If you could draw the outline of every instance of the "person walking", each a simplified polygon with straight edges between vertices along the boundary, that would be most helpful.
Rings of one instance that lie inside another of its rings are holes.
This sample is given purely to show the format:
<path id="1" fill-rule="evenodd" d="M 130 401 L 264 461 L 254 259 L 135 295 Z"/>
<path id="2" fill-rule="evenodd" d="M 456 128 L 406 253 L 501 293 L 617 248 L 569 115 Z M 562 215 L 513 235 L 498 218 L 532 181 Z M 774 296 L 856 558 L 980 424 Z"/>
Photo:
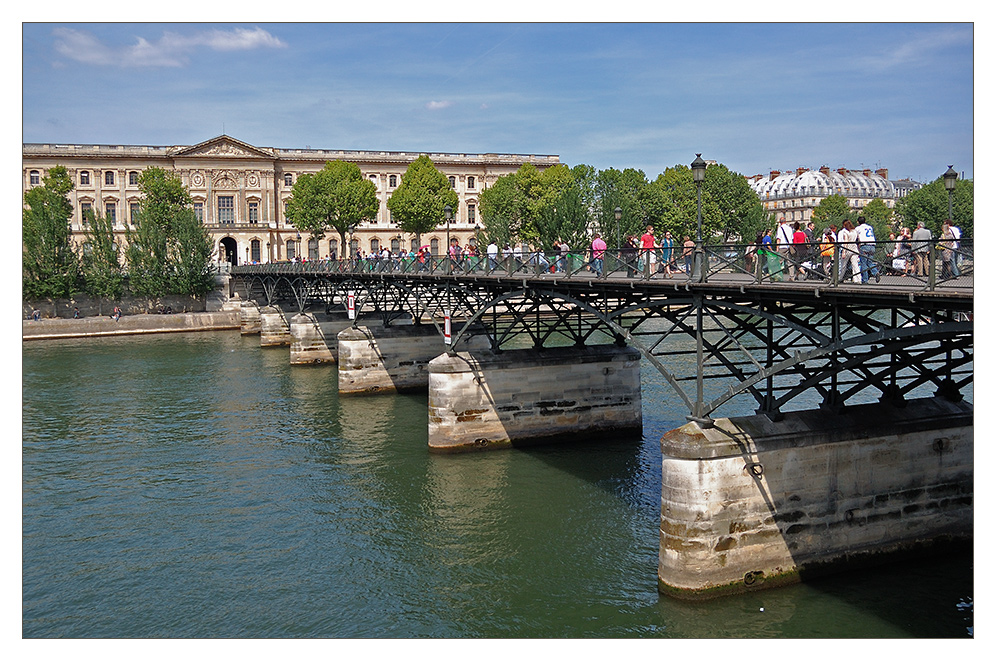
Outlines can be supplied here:
<path id="1" fill-rule="evenodd" d="M 790 249 L 790 253 L 792 257 L 795 274 L 794 280 L 804 280 L 805 276 L 802 264 L 807 258 L 809 246 L 806 233 L 802 230 L 799 222 L 793 222 L 793 232 L 792 245 Z"/>
<path id="2" fill-rule="evenodd" d="M 929 254 L 932 238 L 932 234 L 930 230 L 926 228 L 923 221 L 919 221 L 917 229 L 913 232 L 912 239 L 912 249 L 914 257 L 914 267 L 915 275 L 920 276 L 929 276 Z"/>
<path id="3" fill-rule="evenodd" d="M 775 237 L 776 251 L 780 258 L 782 265 L 782 270 L 787 273 L 790 279 L 794 277 L 795 271 L 790 252 L 790 248 L 793 242 L 792 237 L 793 230 L 784 217 L 780 217 Z"/>
<path id="4" fill-rule="evenodd" d="M 836 230 L 834 224 L 825 229 L 823 237 L 820 246 L 820 253 L 823 271 L 825 278 L 833 278 L 832 268 L 831 270 L 836 238 L 835 232 Z"/>
<path id="5" fill-rule="evenodd" d="M 692 278 L 693 272 L 693 264 L 696 244 L 688 234 L 683 237 L 682 254 L 684 263 L 685 273 Z"/>
<path id="6" fill-rule="evenodd" d="M 876 240 L 873 228 L 869 225 L 864 216 L 860 215 L 858 219 L 859 224 L 856 230 L 857 240 L 859 251 L 859 258 L 861 277 L 861 283 L 867 283 L 870 277 L 874 277 L 877 283 L 880 282 L 880 274 L 878 266 L 875 260 Z"/>
<path id="7" fill-rule="evenodd" d="M 655 272 L 655 249 L 659 247 L 654 236 L 652 226 L 648 225 L 645 232 L 640 239 L 640 245 L 641 255 L 640 268 L 651 277 Z"/>
<path id="8" fill-rule="evenodd" d="M 851 278 L 853 283 L 857 284 L 861 284 L 861 274 L 859 268 L 859 256 L 856 242 L 857 234 L 850 221 L 846 219 L 843 223 L 843 227 L 839 232 L 837 237 L 841 259 L 841 265 L 839 269 L 839 282 L 844 282 L 846 266 L 851 269 Z"/>
<path id="9" fill-rule="evenodd" d="M 958 229 L 953 226 L 950 220 L 946 219 L 943 223 L 942 228 L 941 240 L 942 252 L 942 278 L 947 279 L 959 276 L 959 272 L 957 264 L 957 235 Z"/>
<path id="10" fill-rule="evenodd" d="M 605 242 L 601 237 L 599 233 L 595 233 L 591 246 L 592 250 L 592 268 L 596 275 L 601 277 L 603 270 L 603 266 L 604 256 L 607 246 Z"/>
<path id="11" fill-rule="evenodd" d="M 672 274 L 681 273 L 676 267 L 676 259 L 675 254 L 677 249 L 675 240 L 670 232 L 666 230 L 661 243 L 662 253 L 662 270 L 665 276 L 669 278 Z"/>

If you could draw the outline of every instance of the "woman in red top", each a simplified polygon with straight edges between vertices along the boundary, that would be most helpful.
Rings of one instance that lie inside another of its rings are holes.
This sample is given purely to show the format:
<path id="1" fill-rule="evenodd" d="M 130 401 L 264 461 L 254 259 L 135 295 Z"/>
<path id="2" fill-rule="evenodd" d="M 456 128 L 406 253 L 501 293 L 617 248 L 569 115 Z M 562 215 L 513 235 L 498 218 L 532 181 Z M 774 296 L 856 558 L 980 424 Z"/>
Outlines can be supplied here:
<path id="1" fill-rule="evenodd" d="M 793 223 L 793 243 L 791 252 L 793 256 L 793 261 L 796 267 L 794 280 L 806 279 L 801 267 L 801 263 L 808 258 L 808 238 L 805 232 L 802 230 L 799 222 Z"/>

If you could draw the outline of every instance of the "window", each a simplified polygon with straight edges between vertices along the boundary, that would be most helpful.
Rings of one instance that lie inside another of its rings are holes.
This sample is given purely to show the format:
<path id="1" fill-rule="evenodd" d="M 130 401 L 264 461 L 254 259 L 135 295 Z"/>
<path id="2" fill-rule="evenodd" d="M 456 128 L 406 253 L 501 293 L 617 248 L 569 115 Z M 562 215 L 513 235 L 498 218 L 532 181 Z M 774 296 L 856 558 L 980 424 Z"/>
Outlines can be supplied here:
<path id="1" fill-rule="evenodd" d="M 292 174 L 288 173 L 284 173 L 284 185 L 287 186 L 292 186 L 293 184 L 293 179 Z"/>
<path id="2" fill-rule="evenodd" d="M 308 260 L 317 260 L 319 257 L 319 253 L 318 240 L 314 238 L 310 238 L 308 241 Z"/>
<path id="3" fill-rule="evenodd" d="M 112 224 L 116 222 L 116 202 L 105 202 L 105 216 Z"/>
<path id="4" fill-rule="evenodd" d="M 370 240 L 370 250 L 372 254 L 379 252 L 380 248 L 379 240 L 375 238 Z"/>
<path id="5" fill-rule="evenodd" d="M 36 170 L 32 170 L 29 174 L 29 181 L 32 186 L 40 184 L 40 173 Z"/>
<path id="6" fill-rule="evenodd" d="M 413 253 L 419 252 L 418 251 L 420 247 L 416 239 L 412 237 L 410 244 L 410 251 Z"/>
<path id="7" fill-rule="evenodd" d="M 468 176 L 467 179 L 467 188 L 470 189 L 474 189 L 475 187 L 475 177 L 473 176 Z"/>
<path id="8" fill-rule="evenodd" d="M 476 219 L 476 204 L 467 204 L 468 216 L 468 223 L 474 223 Z"/>
<path id="9" fill-rule="evenodd" d="M 260 262 L 261 258 L 261 251 L 260 253 L 261 245 L 259 239 L 253 239 L 250 243 L 251 256 L 251 260 L 256 263 Z"/>
<path id="10" fill-rule="evenodd" d="M 199 222 L 204 223 L 204 209 L 203 202 L 194 202 L 193 207 L 195 216 Z"/>
<path id="11" fill-rule="evenodd" d="M 351 257 L 355 257 L 359 249 L 359 240 L 355 239 L 350 239 L 350 249 Z"/>
<path id="12" fill-rule="evenodd" d="M 454 176 L 449 176 L 448 179 L 449 184 L 452 189 L 456 188 L 456 181 Z"/>
<path id="13" fill-rule="evenodd" d="M 113 186 L 115 181 L 115 172 L 110 170 L 105 172 L 104 178 L 105 182 L 105 185 L 109 186 Z"/>
<path id="14" fill-rule="evenodd" d="M 90 186 L 90 175 L 89 171 L 81 171 L 79 174 L 79 182 L 81 186 Z"/>
<path id="15" fill-rule="evenodd" d="M 389 178 L 389 187 L 393 188 L 397 187 L 397 176 L 395 175 L 390 175 Z"/>
<path id="16" fill-rule="evenodd" d="M 259 220 L 259 203 L 255 201 L 250 201 L 248 204 L 248 222 L 251 224 L 257 224 Z"/>
<path id="17" fill-rule="evenodd" d="M 92 203 L 88 202 L 80 202 L 80 215 L 82 224 L 88 224 L 93 214 Z"/>
<path id="18" fill-rule="evenodd" d="M 328 249 L 329 259 L 335 260 L 338 256 L 338 240 L 330 240 L 328 245 Z"/>
<path id="19" fill-rule="evenodd" d="M 128 184 L 131 186 L 137 186 L 139 182 L 139 173 L 136 171 L 130 171 L 128 174 Z"/>
<path id="20" fill-rule="evenodd" d="M 293 240 L 288 240 L 286 245 L 287 259 L 292 260 L 296 257 L 297 253 L 296 248 L 297 250 L 296 242 Z"/>
<path id="21" fill-rule="evenodd" d="M 432 255 L 439 255 L 439 241 L 436 237 L 430 241 L 430 251 Z"/>
<path id="22" fill-rule="evenodd" d="M 218 196 L 218 222 L 222 224 L 234 224 L 234 196 Z"/>
<path id="23" fill-rule="evenodd" d="M 139 203 L 133 202 L 129 204 L 129 217 L 131 225 L 135 225 L 139 214 L 139 210 L 140 206 Z"/>
<path id="24" fill-rule="evenodd" d="M 400 249 L 400 239 L 396 237 L 391 239 L 390 249 L 392 254 L 397 254 Z"/>

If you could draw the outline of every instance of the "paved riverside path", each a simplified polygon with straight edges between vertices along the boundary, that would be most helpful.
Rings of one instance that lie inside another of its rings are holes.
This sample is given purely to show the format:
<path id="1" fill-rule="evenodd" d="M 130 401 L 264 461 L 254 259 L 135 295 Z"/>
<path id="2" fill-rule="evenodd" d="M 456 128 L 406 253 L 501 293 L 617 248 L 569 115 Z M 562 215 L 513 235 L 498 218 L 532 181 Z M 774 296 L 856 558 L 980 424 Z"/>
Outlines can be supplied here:
<path id="1" fill-rule="evenodd" d="M 22 320 L 22 340 L 32 340 L 110 336 L 173 332 L 187 332 L 238 329 L 240 325 L 239 311 L 125 315 L 117 321 L 108 316 L 94 316 L 77 319 L 53 318 L 44 318 L 37 320 Z"/>

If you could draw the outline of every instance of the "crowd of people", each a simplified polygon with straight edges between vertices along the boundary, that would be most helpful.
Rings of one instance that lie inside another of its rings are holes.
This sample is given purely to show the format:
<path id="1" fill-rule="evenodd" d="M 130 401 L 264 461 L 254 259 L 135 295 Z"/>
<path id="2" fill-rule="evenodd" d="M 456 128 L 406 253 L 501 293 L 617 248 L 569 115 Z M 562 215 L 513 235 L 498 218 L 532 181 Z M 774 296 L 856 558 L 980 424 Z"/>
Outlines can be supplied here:
<path id="1" fill-rule="evenodd" d="M 831 224 L 821 232 L 816 231 L 814 221 L 791 223 L 781 217 L 776 227 L 759 233 L 753 242 L 743 246 L 743 271 L 773 280 L 829 279 L 836 274 L 840 282 L 866 283 L 872 280 L 879 282 L 884 274 L 924 277 L 929 275 L 931 249 L 935 247 L 940 258 L 940 279 L 960 276 L 960 229 L 946 220 L 937 240 L 921 222 L 915 230 L 904 227 L 890 233 L 887 241 L 878 241 L 874 229 L 864 216 L 859 216 L 854 224 L 849 220 Z M 667 229 L 659 239 L 650 224 L 643 233 L 626 237 L 619 248 L 612 250 L 599 232 L 594 233 L 590 242 L 579 249 L 560 239 L 554 241 L 551 251 L 542 251 L 524 243 L 490 243 L 482 251 L 474 241 L 461 245 L 457 238 L 451 238 L 449 248 L 443 256 L 434 253 L 428 245 L 417 249 L 392 251 L 386 247 L 366 253 L 359 250 L 351 257 L 353 263 L 371 271 L 438 271 L 441 265 L 452 272 L 505 270 L 574 273 L 583 270 L 602 276 L 606 268 L 607 254 L 613 257 L 609 267 L 614 271 L 626 269 L 628 277 L 660 274 L 665 278 L 680 275 L 692 276 L 695 269 L 696 242 L 687 234 L 680 241 Z M 294 262 L 308 260 L 295 256 Z"/>

